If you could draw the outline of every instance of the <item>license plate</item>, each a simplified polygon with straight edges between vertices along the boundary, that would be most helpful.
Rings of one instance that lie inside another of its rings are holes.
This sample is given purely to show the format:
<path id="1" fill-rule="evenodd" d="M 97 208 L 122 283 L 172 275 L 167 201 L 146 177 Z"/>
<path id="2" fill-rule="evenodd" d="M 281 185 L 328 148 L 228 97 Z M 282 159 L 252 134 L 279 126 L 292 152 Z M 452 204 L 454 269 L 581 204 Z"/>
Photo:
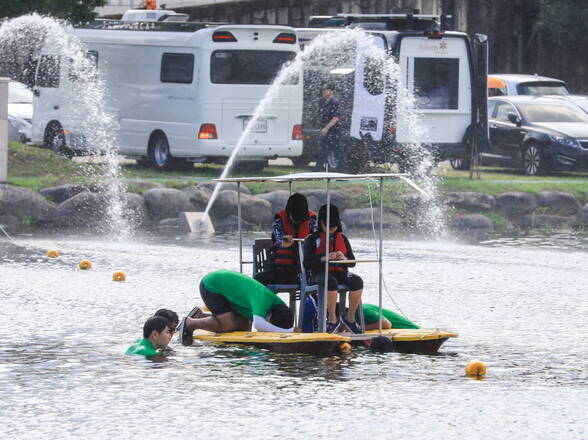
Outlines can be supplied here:
<path id="1" fill-rule="evenodd" d="M 266 133 L 267 131 L 267 120 L 265 119 L 260 119 L 256 121 L 255 122 L 251 128 L 251 132 L 260 133 Z M 245 130 L 250 120 L 250 118 L 248 118 L 243 120 L 243 130 Z"/>

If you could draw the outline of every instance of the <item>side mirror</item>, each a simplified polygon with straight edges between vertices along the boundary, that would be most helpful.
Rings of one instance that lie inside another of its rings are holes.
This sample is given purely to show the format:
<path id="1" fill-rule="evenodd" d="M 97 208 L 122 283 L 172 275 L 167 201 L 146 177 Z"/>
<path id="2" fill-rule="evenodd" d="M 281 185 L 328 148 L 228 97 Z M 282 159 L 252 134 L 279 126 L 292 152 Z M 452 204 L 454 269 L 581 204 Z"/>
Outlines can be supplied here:
<path id="1" fill-rule="evenodd" d="M 508 120 L 520 127 L 521 121 L 520 117 L 516 114 L 512 112 L 509 112 L 507 116 Z"/>
<path id="2" fill-rule="evenodd" d="M 38 89 L 34 89 L 33 91 L 33 95 L 37 97 L 41 96 L 40 95 L 40 90 Z"/>

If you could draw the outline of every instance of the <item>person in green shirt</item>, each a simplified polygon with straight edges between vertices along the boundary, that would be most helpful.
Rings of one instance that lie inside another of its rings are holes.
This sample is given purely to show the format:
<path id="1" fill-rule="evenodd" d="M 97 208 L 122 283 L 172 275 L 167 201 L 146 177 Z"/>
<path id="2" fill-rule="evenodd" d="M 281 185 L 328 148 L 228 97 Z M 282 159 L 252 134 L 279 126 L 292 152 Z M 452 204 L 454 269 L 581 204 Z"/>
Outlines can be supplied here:
<path id="1" fill-rule="evenodd" d="M 236 271 L 220 270 L 209 273 L 202 278 L 200 285 L 200 293 L 203 301 L 210 311 L 211 316 L 204 316 L 197 307 L 186 317 L 182 319 L 178 328 L 181 341 L 183 345 L 192 345 L 192 331 L 199 329 L 220 333 L 236 331 L 250 331 L 252 322 L 258 331 L 286 332 L 293 332 L 293 313 L 275 293 L 257 281 Z"/>
<path id="2" fill-rule="evenodd" d="M 382 308 L 382 329 L 401 328 L 416 329 L 421 328 L 404 317 L 392 311 Z M 365 326 L 365 330 L 373 330 L 379 328 L 379 306 L 371 304 L 363 304 L 363 310 Z M 359 320 L 359 316 L 356 313 L 356 320 Z"/>
<path id="3" fill-rule="evenodd" d="M 143 327 L 143 338 L 139 340 L 125 351 L 127 355 L 141 355 L 150 359 L 161 354 L 159 350 L 167 348 L 172 337 L 168 320 L 160 316 L 154 316 L 149 318 L 148 318 Z"/>

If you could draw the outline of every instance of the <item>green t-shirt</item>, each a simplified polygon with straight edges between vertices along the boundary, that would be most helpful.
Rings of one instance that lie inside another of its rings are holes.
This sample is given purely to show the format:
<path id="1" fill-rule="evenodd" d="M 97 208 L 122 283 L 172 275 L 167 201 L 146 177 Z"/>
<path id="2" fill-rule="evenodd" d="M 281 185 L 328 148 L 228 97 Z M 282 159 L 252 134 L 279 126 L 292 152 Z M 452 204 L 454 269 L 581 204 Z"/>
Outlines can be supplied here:
<path id="1" fill-rule="evenodd" d="M 382 308 L 382 316 L 386 319 L 392 324 L 392 328 L 401 328 L 416 329 L 421 328 L 402 316 L 396 313 L 389 310 Z M 363 304 L 364 320 L 366 324 L 377 323 L 379 320 L 379 306 L 370 304 Z M 356 315 L 356 321 L 359 322 L 359 316 Z"/>
<path id="2" fill-rule="evenodd" d="M 237 272 L 225 270 L 219 270 L 208 274 L 201 280 L 205 288 L 212 293 L 221 295 L 227 299 L 234 311 L 251 321 L 255 315 L 265 318 L 274 306 L 284 303 L 274 292 L 255 280 L 243 274 Z"/>
<path id="3" fill-rule="evenodd" d="M 146 338 L 142 338 L 130 347 L 128 349 L 126 352 L 126 355 L 142 355 L 148 357 L 153 356 L 159 354 L 156 349 L 154 345 Z"/>

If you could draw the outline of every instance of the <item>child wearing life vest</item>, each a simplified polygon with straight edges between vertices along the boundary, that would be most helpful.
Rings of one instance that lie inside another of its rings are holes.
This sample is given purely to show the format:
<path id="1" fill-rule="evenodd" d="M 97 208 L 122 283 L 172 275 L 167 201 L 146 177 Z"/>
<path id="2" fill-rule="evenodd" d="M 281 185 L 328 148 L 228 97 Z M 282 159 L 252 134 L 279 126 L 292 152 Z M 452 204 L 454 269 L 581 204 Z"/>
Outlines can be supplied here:
<path id="1" fill-rule="evenodd" d="M 343 324 L 355 333 L 360 333 L 361 331 L 355 320 L 355 314 L 361 300 L 363 289 L 363 281 L 359 276 L 349 272 L 347 268 L 355 266 L 355 263 L 337 263 L 337 260 L 351 260 L 355 259 L 350 243 L 342 231 L 338 208 L 334 205 L 330 205 L 329 232 L 329 262 L 327 288 L 327 332 L 331 333 L 335 331 L 340 324 L 336 311 L 338 292 L 337 288 L 338 284 L 346 284 L 349 289 L 349 306 L 347 311 L 340 316 Z M 306 239 L 304 247 L 304 267 L 312 273 L 309 282 L 319 284 L 321 293 L 324 289 L 326 252 L 326 237 L 327 205 L 323 205 L 319 210 L 318 221 L 318 231 L 312 234 Z"/>

